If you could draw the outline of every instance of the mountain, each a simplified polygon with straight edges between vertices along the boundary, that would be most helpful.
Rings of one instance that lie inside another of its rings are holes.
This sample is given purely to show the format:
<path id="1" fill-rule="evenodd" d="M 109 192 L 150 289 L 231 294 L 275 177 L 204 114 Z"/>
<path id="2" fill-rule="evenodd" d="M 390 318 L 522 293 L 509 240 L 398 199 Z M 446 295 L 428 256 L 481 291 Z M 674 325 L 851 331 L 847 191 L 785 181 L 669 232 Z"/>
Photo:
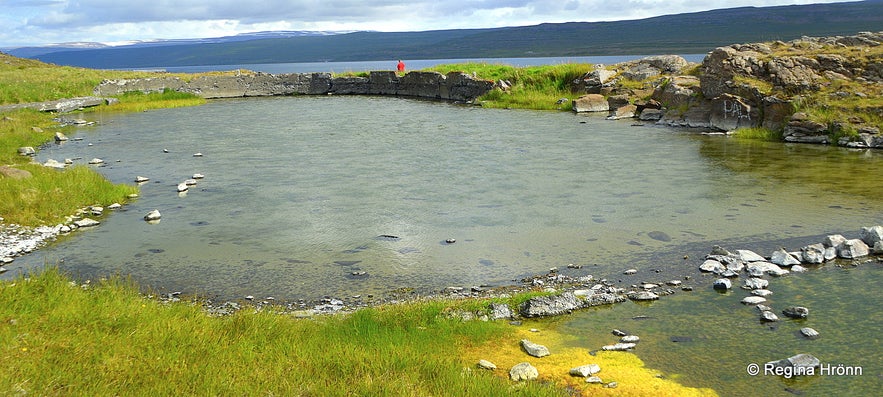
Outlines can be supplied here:
<path id="1" fill-rule="evenodd" d="M 521 57 L 673 54 L 705 53 L 717 47 L 734 43 L 780 40 L 786 41 L 803 36 L 849 35 L 861 31 L 883 31 L 883 0 L 869 0 L 857 2 L 767 7 L 745 7 L 663 16 L 630 21 L 550 23 L 531 26 L 482 29 L 443 30 L 416 32 L 360 32 L 282 37 L 256 35 L 242 40 L 224 40 L 156 45 L 140 44 L 106 48 L 56 51 L 33 56 L 45 62 L 95 68 L 139 68 L 208 65 L 369 60 Z"/>

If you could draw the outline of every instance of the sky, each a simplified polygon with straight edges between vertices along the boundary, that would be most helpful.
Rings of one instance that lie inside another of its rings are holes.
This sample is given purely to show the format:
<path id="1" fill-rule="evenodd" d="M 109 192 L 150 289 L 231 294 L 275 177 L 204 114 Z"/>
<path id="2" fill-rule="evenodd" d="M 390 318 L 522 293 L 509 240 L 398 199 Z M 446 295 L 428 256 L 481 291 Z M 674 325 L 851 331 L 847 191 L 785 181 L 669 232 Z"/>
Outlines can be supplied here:
<path id="1" fill-rule="evenodd" d="M 616 21 L 725 8 L 838 2 L 838 0 L 484 0 L 148 0 L 0 0 L 0 48 L 10 48 L 76 42 L 96 42 L 115 45 L 144 40 L 221 37 L 251 32 L 282 30 L 336 31 L 368 30 L 392 32 L 536 25 L 543 23 Z"/>

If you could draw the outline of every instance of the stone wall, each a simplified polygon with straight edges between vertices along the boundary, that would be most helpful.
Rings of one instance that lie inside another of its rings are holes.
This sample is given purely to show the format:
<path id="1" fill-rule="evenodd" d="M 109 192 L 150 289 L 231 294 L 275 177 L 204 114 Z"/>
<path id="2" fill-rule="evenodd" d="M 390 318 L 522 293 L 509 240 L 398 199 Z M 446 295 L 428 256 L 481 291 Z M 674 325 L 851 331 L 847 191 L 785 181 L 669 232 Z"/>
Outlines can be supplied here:
<path id="1" fill-rule="evenodd" d="M 181 92 L 188 92 L 208 99 L 261 96 L 304 95 L 386 95 L 436 99 L 470 103 L 493 88 L 493 82 L 474 78 L 464 73 L 452 72 L 445 75 L 435 72 L 410 72 L 401 76 L 391 71 L 371 71 L 368 77 L 334 77 L 328 73 L 279 74 L 255 73 L 232 75 L 201 75 L 188 82 L 176 77 L 164 77 L 118 80 L 107 80 L 98 85 L 93 92 L 98 96 L 113 96 L 132 91 L 156 92 L 168 89 Z"/>

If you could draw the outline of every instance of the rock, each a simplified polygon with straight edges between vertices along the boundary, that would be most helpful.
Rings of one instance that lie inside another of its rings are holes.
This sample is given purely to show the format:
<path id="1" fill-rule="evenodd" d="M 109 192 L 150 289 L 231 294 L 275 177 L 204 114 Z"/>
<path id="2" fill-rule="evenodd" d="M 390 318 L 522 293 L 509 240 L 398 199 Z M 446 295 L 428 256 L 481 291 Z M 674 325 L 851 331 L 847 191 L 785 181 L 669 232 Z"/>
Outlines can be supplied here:
<path id="1" fill-rule="evenodd" d="M 20 147 L 17 151 L 19 155 L 24 156 L 32 156 L 36 155 L 36 150 L 32 147 Z"/>
<path id="2" fill-rule="evenodd" d="M 193 154 L 193 157 L 203 157 L 203 154 L 200 152 L 198 152 Z"/>
<path id="3" fill-rule="evenodd" d="M 742 299 L 741 303 L 748 305 L 755 305 L 760 304 L 766 302 L 766 299 L 762 297 L 756 296 L 749 296 Z"/>
<path id="4" fill-rule="evenodd" d="M 598 384 L 603 383 L 602 379 L 599 377 L 595 376 L 591 376 L 586 378 L 586 383 L 594 384 Z"/>
<path id="5" fill-rule="evenodd" d="M 117 210 L 123 207 L 122 206 L 120 203 L 113 203 L 107 207 L 107 209 L 112 210 Z"/>
<path id="6" fill-rule="evenodd" d="M 867 227 L 862 227 L 860 232 L 859 237 L 866 245 L 870 247 L 874 247 L 878 243 L 883 242 L 883 226 L 879 226 Z"/>
<path id="7" fill-rule="evenodd" d="M 883 255 L 883 242 L 878 242 L 873 246 L 872 251 L 875 255 Z"/>
<path id="8" fill-rule="evenodd" d="M 8 177 L 14 179 L 23 179 L 31 177 L 33 175 L 29 171 L 20 169 L 10 166 L 0 165 L 0 177 Z"/>
<path id="9" fill-rule="evenodd" d="M 89 160 L 88 164 L 93 165 L 99 165 L 104 163 L 104 160 L 103 160 L 99 158 L 94 158 L 90 160 Z"/>
<path id="10" fill-rule="evenodd" d="M 784 266 L 789 267 L 795 265 L 799 265 L 801 262 L 796 258 L 786 251 L 781 248 L 774 251 L 771 255 L 770 262 L 779 266 Z"/>
<path id="11" fill-rule="evenodd" d="M 637 273 L 638 272 L 637 269 L 628 269 L 623 272 L 624 275 L 632 275 Z"/>
<path id="12" fill-rule="evenodd" d="M 657 121 L 661 120 L 664 114 L 663 110 L 659 109 L 651 109 L 650 108 L 642 110 L 638 116 L 638 119 L 642 121 Z"/>
<path id="13" fill-rule="evenodd" d="M 491 320 L 506 319 L 510 319 L 513 317 L 513 313 L 507 304 L 501 303 L 493 303 L 490 305 L 491 315 Z"/>
<path id="14" fill-rule="evenodd" d="M 61 169 L 65 168 L 65 164 L 53 159 L 49 159 L 42 165 L 45 167 Z"/>
<path id="15" fill-rule="evenodd" d="M 823 244 L 819 243 L 815 243 L 801 248 L 802 258 L 803 262 L 811 264 L 820 264 L 826 262 L 826 249 Z"/>
<path id="16" fill-rule="evenodd" d="M 837 247 L 838 256 L 847 259 L 853 259 L 869 255 L 870 251 L 868 245 L 860 239 L 851 239 L 845 241 L 838 246 Z"/>
<path id="17" fill-rule="evenodd" d="M 814 373 L 813 369 L 820 366 L 820 360 L 809 354 L 804 354 L 802 353 L 788 358 L 769 362 L 764 365 L 764 368 L 768 367 L 777 368 L 789 368 L 794 371 L 786 372 L 792 375 L 796 375 Z"/>
<path id="18" fill-rule="evenodd" d="M 808 317 L 809 312 L 808 308 L 799 306 L 793 306 L 783 310 L 783 314 L 789 318 L 800 319 L 804 319 Z"/>
<path id="19" fill-rule="evenodd" d="M 628 335 L 627 333 L 621 330 L 617 329 L 613 329 L 612 332 L 612 334 L 619 337 L 623 337 Z"/>
<path id="20" fill-rule="evenodd" d="M 833 247 L 835 248 L 839 246 L 848 240 L 843 236 L 838 234 L 836 235 L 827 235 L 822 244 L 826 247 Z"/>
<path id="21" fill-rule="evenodd" d="M 92 219 L 90 218 L 84 218 L 80 220 L 78 220 L 73 222 L 73 224 L 80 228 L 83 228 L 96 226 L 100 224 L 100 222 Z"/>
<path id="22" fill-rule="evenodd" d="M 769 296 L 773 294 L 772 291 L 765 289 L 756 289 L 751 291 L 752 295 L 761 297 L 765 297 Z"/>
<path id="23" fill-rule="evenodd" d="M 627 336 L 623 336 L 620 340 L 620 342 L 625 343 L 635 343 L 639 342 L 640 338 L 636 335 L 625 335 Z"/>
<path id="24" fill-rule="evenodd" d="M 609 111 L 609 106 L 607 101 L 601 94 L 587 94 L 582 96 L 581 96 L 573 101 L 573 110 L 578 113 L 587 112 L 605 112 Z"/>
<path id="25" fill-rule="evenodd" d="M 818 332 L 812 328 L 808 327 L 803 327 L 805 328 L 801 328 L 800 333 L 805 337 L 810 339 L 814 339 L 819 337 L 820 336 L 819 332 Z"/>
<path id="26" fill-rule="evenodd" d="M 509 376 L 512 381 L 534 380 L 538 378 L 539 374 L 537 369 L 528 362 L 522 362 L 512 367 L 509 372 Z"/>
<path id="27" fill-rule="evenodd" d="M 732 284 L 730 280 L 725 278 L 722 278 L 715 280 L 713 284 L 713 288 L 716 290 L 728 290 L 732 288 Z"/>
<path id="28" fill-rule="evenodd" d="M 192 179 L 197 179 L 195 180 L 202 179 L 205 177 L 204 175 L 199 173 L 195 173 L 194 175 L 193 173 Z"/>
<path id="29" fill-rule="evenodd" d="M 150 178 L 141 176 L 136 176 L 134 182 L 139 183 L 141 183 L 146 182 L 150 180 Z"/>
<path id="30" fill-rule="evenodd" d="M 639 292 L 634 292 L 627 294 L 628 298 L 634 301 L 647 301 L 660 299 L 658 295 L 652 292 L 648 291 L 637 291 Z"/>
<path id="31" fill-rule="evenodd" d="M 185 192 L 189 190 L 189 186 L 185 183 L 179 183 L 177 186 L 177 190 L 180 194 L 180 192 Z"/>
<path id="32" fill-rule="evenodd" d="M 795 265 L 791 267 L 790 271 L 793 273 L 800 273 L 808 271 L 806 270 L 808 269 L 801 265 Z"/>
<path id="33" fill-rule="evenodd" d="M 761 312 L 760 319 L 763 322 L 775 322 L 779 320 L 779 319 L 772 311 L 766 310 Z"/>
<path id="34" fill-rule="evenodd" d="M 604 385 L 605 388 L 611 388 L 611 389 L 619 387 L 618 386 L 618 382 L 612 381 L 614 382 L 610 382 Z"/>
<path id="35" fill-rule="evenodd" d="M 529 355 L 540 358 L 550 355 L 549 349 L 544 346 L 529 341 L 525 339 L 521 339 L 521 345 L 525 352 Z"/>
<path id="36" fill-rule="evenodd" d="M 162 216 L 159 210 L 155 209 L 146 214 L 143 219 L 148 222 L 152 221 L 156 221 L 160 220 Z"/>
<path id="37" fill-rule="evenodd" d="M 496 370 L 497 366 L 493 363 L 489 361 L 482 359 L 477 364 L 478 367 L 482 369 L 491 370 Z"/>
<path id="38" fill-rule="evenodd" d="M 707 259 L 699 267 L 701 271 L 707 272 L 711 272 L 716 274 L 720 274 L 726 269 L 724 265 L 720 262 L 716 260 L 711 259 Z"/>
<path id="39" fill-rule="evenodd" d="M 193 186 L 197 184 L 197 180 L 195 179 L 188 179 L 183 182 L 183 183 L 188 186 Z"/>
<path id="40" fill-rule="evenodd" d="M 633 349 L 636 345 L 635 343 L 617 343 L 613 345 L 606 345 L 602 347 L 602 350 L 607 351 L 625 351 Z"/>
<path id="41" fill-rule="evenodd" d="M 753 277 L 745 280 L 744 284 L 744 288 L 752 290 L 758 289 L 762 289 L 767 287 L 769 283 L 767 280 L 759 278 Z"/>
<path id="42" fill-rule="evenodd" d="M 600 372 L 601 368 L 596 364 L 588 364 L 584 365 L 570 369 L 569 374 L 573 376 L 588 377 L 595 374 Z"/>
<path id="43" fill-rule="evenodd" d="M 63 142 L 68 140 L 68 137 L 64 134 L 61 132 L 56 132 L 54 137 L 56 142 Z"/>
<path id="44" fill-rule="evenodd" d="M 765 261 L 767 259 L 754 252 L 749 250 L 735 250 L 740 259 L 744 262 L 754 262 Z"/>
<path id="45" fill-rule="evenodd" d="M 611 113 L 607 118 L 609 120 L 614 120 L 630 118 L 634 118 L 637 110 L 637 106 L 630 104 L 613 109 Z"/>
<path id="46" fill-rule="evenodd" d="M 760 277 L 768 273 L 775 276 L 779 276 L 787 274 L 789 271 L 783 269 L 776 265 L 769 262 L 752 262 L 746 266 L 748 274 L 754 277 Z"/>

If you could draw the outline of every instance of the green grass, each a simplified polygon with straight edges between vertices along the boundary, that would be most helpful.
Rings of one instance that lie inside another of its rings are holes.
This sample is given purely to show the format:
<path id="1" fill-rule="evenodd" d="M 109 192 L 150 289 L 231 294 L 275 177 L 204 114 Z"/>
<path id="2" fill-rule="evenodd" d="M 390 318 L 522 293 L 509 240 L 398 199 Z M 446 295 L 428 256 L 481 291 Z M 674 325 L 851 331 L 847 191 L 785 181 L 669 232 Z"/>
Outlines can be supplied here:
<path id="1" fill-rule="evenodd" d="M 363 309 L 351 314 L 298 319 L 266 309 L 259 312 L 247 308 L 227 317 L 209 317 L 196 303 L 162 303 L 141 296 L 133 284 L 119 277 L 92 283 L 85 287 L 72 282 L 57 269 L 48 269 L 30 279 L 20 278 L 0 283 L 0 362 L 9 363 L 0 374 L 0 395 L 204 395 L 373 396 L 504 396 L 516 394 L 528 396 L 559 396 L 565 393 L 553 386 L 532 382 L 515 386 L 503 378 L 478 370 L 463 371 L 475 363 L 463 361 L 460 352 L 490 339 L 505 337 L 513 328 L 504 322 L 459 321 L 442 314 L 453 302 L 435 301 Z"/>
<path id="2" fill-rule="evenodd" d="M 777 142 L 783 140 L 782 131 L 776 131 L 761 127 L 753 127 L 751 128 L 741 128 L 736 130 L 734 136 L 741 139 L 747 139 L 765 141 L 773 141 Z"/>
<path id="3" fill-rule="evenodd" d="M 445 74 L 452 72 L 463 72 L 484 79 L 495 81 L 505 80 L 512 84 L 510 91 L 503 91 L 496 89 L 477 99 L 483 107 L 494 108 L 512 108 L 542 110 L 572 110 L 571 103 L 578 95 L 571 92 L 570 88 L 572 81 L 584 75 L 587 71 L 592 70 L 593 65 L 572 63 L 539 66 L 521 67 L 515 67 L 507 65 L 487 63 L 461 63 L 440 65 L 427 69 Z M 567 98 L 571 100 L 564 104 L 557 103 L 560 98 Z"/>
<path id="4" fill-rule="evenodd" d="M 118 97 L 119 103 L 108 106 L 98 108 L 98 111 L 131 112 L 138 112 L 152 109 L 165 108 L 175 108 L 201 105 L 206 103 L 205 99 L 193 94 L 175 91 L 167 89 L 162 92 L 152 92 L 146 94 L 138 91 L 125 93 Z"/>

